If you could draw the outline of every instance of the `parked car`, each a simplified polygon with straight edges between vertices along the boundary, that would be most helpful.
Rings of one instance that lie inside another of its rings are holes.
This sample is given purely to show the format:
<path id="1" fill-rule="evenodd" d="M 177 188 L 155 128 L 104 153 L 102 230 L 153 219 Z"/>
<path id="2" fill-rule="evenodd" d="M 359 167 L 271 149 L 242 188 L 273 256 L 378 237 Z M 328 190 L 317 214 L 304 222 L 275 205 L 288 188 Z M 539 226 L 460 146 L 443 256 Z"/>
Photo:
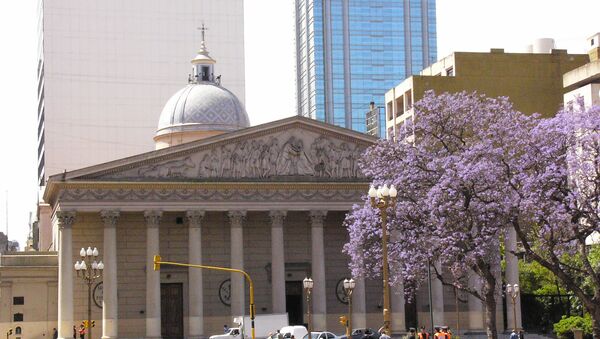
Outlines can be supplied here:
<path id="1" fill-rule="evenodd" d="M 377 331 L 371 328 L 356 328 L 352 330 L 351 339 L 379 339 L 380 335 Z M 342 335 L 339 339 L 347 339 L 346 335 Z"/>
<path id="2" fill-rule="evenodd" d="M 324 331 L 320 332 L 313 332 L 315 331 L 311 332 L 311 338 L 309 339 L 339 339 L 339 337 L 333 333 Z M 308 339 L 308 333 L 302 338 L 304 339 Z"/>

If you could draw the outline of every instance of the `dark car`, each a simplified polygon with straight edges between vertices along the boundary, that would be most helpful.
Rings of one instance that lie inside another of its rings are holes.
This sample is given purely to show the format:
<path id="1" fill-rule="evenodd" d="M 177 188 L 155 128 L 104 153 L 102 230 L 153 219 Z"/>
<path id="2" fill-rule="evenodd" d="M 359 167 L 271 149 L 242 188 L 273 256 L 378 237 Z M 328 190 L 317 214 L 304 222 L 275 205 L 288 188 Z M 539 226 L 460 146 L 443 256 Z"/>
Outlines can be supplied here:
<path id="1" fill-rule="evenodd" d="M 378 332 L 371 328 L 355 328 L 352 332 L 351 339 L 379 339 L 380 335 Z M 346 335 L 344 335 L 339 338 L 342 339 L 347 339 Z"/>

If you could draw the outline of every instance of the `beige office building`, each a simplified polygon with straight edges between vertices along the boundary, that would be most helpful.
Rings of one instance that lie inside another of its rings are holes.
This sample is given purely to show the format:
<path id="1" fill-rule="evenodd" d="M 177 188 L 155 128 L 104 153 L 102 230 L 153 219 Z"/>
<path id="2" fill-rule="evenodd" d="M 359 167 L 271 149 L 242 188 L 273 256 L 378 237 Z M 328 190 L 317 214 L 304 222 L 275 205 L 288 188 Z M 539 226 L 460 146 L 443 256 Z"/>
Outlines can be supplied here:
<path id="1" fill-rule="evenodd" d="M 51 175 L 152 150 L 154 146 L 152 139 L 156 130 L 155 124 L 167 99 L 180 88 L 181 83 L 186 81 L 192 67 L 189 62 L 200 46 L 201 32 L 197 29 L 204 24 L 207 28 L 207 41 L 219 63 L 222 84 L 228 88 L 244 103 L 245 92 L 244 41 L 244 21 L 243 0 L 127 0 L 77 1 L 55 0 L 39 0 L 38 125 L 38 173 L 40 186 Z"/>
<path id="2" fill-rule="evenodd" d="M 585 107 L 589 107 L 593 105 L 600 105 L 600 33 L 596 33 L 587 39 L 587 46 L 590 48 L 589 53 L 589 62 L 563 75 L 563 85 L 567 93 L 564 94 L 564 105 L 571 106 L 577 104 L 579 100 Z"/>
<path id="3" fill-rule="evenodd" d="M 408 119 L 413 119 L 412 104 L 422 98 L 426 90 L 433 90 L 437 93 L 468 91 L 476 91 L 491 97 L 508 96 L 513 103 L 515 108 L 525 113 L 539 113 L 545 116 L 550 116 L 556 113 L 562 105 L 564 90 L 562 84 L 563 74 L 587 63 L 589 59 L 587 54 L 569 54 L 564 50 L 553 49 L 553 41 L 544 38 L 531 53 L 505 53 L 503 49 L 493 49 L 488 53 L 456 52 L 446 57 L 415 75 L 408 78 L 385 94 L 386 112 L 386 137 L 393 137 Z"/>

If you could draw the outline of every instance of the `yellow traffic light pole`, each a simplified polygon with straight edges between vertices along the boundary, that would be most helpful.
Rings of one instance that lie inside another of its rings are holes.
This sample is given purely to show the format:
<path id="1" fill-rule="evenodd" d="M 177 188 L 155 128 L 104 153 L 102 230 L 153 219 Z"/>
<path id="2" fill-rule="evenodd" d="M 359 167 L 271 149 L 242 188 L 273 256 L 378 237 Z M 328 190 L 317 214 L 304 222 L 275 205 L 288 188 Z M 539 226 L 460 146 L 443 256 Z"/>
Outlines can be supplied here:
<path id="1" fill-rule="evenodd" d="M 158 271 L 160 269 L 160 265 L 167 265 L 187 267 L 222 271 L 226 271 L 231 272 L 240 273 L 244 275 L 249 284 L 250 308 L 251 330 L 251 338 L 255 339 L 255 322 L 254 324 L 255 316 L 254 291 L 254 287 L 253 282 L 249 275 L 244 271 L 237 269 L 222 267 L 202 265 L 171 262 L 162 261 L 160 255 L 154 255 L 154 271 Z"/>

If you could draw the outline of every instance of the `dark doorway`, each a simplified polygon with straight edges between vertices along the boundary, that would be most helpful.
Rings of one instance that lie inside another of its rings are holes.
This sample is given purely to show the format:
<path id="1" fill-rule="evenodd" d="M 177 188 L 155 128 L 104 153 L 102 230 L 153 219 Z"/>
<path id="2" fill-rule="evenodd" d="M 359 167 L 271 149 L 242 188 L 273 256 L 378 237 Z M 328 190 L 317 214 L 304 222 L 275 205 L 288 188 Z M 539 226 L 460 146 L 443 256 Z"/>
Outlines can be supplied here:
<path id="1" fill-rule="evenodd" d="M 182 339 L 184 331 L 183 326 L 183 283 L 161 283 L 161 333 L 163 339 Z"/>
<path id="2" fill-rule="evenodd" d="M 301 281 L 287 281 L 286 284 L 286 311 L 288 314 L 289 321 L 289 325 L 304 325 L 303 318 L 303 286 Z"/>
<path id="3" fill-rule="evenodd" d="M 410 303 L 408 302 L 405 303 L 405 322 L 407 329 L 405 330 L 408 330 L 408 328 L 412 327 L 416 329 L 417 327 L 418 318 L 417 314 L 416 295 L 413 295 Z"/>

